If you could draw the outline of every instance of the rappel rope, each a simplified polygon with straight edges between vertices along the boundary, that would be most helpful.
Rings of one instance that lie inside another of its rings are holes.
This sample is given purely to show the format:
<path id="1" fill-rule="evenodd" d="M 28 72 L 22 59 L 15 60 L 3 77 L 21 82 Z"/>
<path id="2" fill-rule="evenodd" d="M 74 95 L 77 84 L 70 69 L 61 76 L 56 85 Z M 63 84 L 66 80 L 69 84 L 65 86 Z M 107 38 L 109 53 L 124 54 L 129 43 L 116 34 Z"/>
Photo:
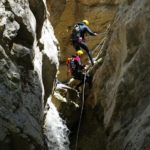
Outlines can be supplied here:
<path id="1" fill-rule="evenodd" d="M 100 48 L 100 47 L 104 41 L 105 37 L 98 43 L 98 45 L 91 51 L 94 52 L 99 48 Z"/>
<path id="2" fill-rule="evenodd" d="M 96 61 L 98 58 L 98 57 L 102 50 L 103 45 L 104 46 L 106 39 L 107 35 L 108 35 L 110 28 L 110 23 L 107 27 L 106 31 L 98 34 L 99 35 L 104 35 L 104 37 L 102 39 L 92 51 L 93 52 L 95 52 L 98 48 L 99 50 L 99 51 L 95 59 Z"/>
<path id="3" fill-rule="evenodd" d="M 85 71 L 84 77 L 84 81 L 82 95 L 82 103 L 80 116 L 78 126 L 76 138 L 75 150 L 77 150 L 78 142 L 79 136 L 79 132 L 82 118 L 83 111 L 84 105 L 84 96 L 85 90 L 86 76 L 87 72 Z"/>
<path id="4" fill-rule="evenodd" d="M 92 51 L 94 51 L 98 49 L 104 41 L 105 37 L 108 33 L 109 27 L 110 29 L 110 23 L 107 27 L 106 31 L 101 33 L 99 33 L 97 34 L 101 36 L 102 34 L 104 37 L 98 44 Z"/>

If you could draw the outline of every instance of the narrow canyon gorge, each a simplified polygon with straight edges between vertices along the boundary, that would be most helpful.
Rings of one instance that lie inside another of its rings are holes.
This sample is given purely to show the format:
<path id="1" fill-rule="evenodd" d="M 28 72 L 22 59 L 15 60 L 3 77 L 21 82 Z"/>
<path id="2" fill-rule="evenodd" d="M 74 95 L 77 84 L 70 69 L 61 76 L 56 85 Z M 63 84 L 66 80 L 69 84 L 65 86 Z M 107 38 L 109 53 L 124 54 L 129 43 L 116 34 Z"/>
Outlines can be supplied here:
<path id="1" fill-rule="evenodd" d="M 0 109 L 0 150 L 150 150 L 150 69 L 150 0 L 1 0 L 0 5 Z M 85 50 L 82 59 L 83 64 L 87 66 L 87 71 L 92 77 L 92 85 L 90 88 L 86 83 L 81 87 L 79 93 L 75 88 L 78 82 L 77 80 L 72 80 L 71 76 L 68 76 L 66 62 L 67 58 L 76 53 L 71 43 L 70 37 L 74 24 L 86 19 L 90 22 L 89 27 L 98 35 L 93 37 L 86 35 L 86 42 L 91 50 L 95 64 L 91 66 Z"/>

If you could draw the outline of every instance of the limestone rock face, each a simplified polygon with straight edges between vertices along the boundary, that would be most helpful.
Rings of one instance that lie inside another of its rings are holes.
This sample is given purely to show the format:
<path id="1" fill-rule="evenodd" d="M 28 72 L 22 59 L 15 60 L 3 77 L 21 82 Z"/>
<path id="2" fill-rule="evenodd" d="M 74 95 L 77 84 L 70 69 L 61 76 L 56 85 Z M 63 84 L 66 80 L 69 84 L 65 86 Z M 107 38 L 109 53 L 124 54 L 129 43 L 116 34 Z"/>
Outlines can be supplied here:
<path id="1" fill-rule="evenodd" d="M 43 119 L 44 97 L 43 97 L 45 92 L 45 102 L 47 95 L 51 94 L 51 89 L 58 65 L 57 54 L 57 41 L 54 36 L 53 30 L 49 21 L 45 19 L 46 13 L 46 8 L 44 2 L 40 0 L 17 0 L 19 1 L 11 0 L 1 0 L 0 5 L 0 74 L 0 150 L 13 150 L 11 149 L 19 150 L 40 150 L 44 148 L 44 144 L 42 131 Z M 50 78 L 46 79 L 48 75 Z"/>
<path id="2" fill-rule="evenodd" d="M 102 149 L 113 150 L 123 150 L 121 149 L 130 150 L 143 150 L 141 149 L 149 150 L 149 143 L 150 139 L 148 135 L 150 134 L 149 123 L 150 111 L 149 107 L 150 97 L 149 86 L 150 88 L 150 66 L 149 68 L 150 60 L 149 58 L 150 54 L 149 48 L 150 50 L 150 19 L 150 0 L 142 0 L 144 1 L 136 0 L 130 1 L 126 0 L 119 8 L 119 10 L 113 22 L 109 36 L 109 40 L 106 46 L 106 54 L 103 63 L 96 71 L 93 78 L 93 86 L 91 90 L 87 92 L 85 114 L 83 124 L 80 135 L 80 142 L 79 146 L 81 150 L 85 148 L 83 145 L 89 141 L 89 148 L 86 148 L 87 150 L 92 148 L 93 144 L 97 145 L 101 142 L 106 143 L 104 148 L 102 144 Z M 105 130 L 104 136 L 106 140 L 97 134 Z M 101 148 L 101 144 L 97 147 L 93 149 L 98 150 Z M 97 137 L 91 143 L 93 135 Z M 87 132 L 88 138 L 84 137 Z M 95 117 L 90 117 L 92 115 Z M 92 111 L 89 113 L 87 112 Z"/>
<path id="3" fill-rule="evenodd" d="M 79 118 L 80 112 L 80 108 L 79 106 L 81 105 L 81 101 L 80 94 L 74 89 L 61 83 L 60 83 L 56 86 L 54 94 L 52 98 L 52 102 L 53 102 L 57 109 L 60 114 L 60 115 L 67 123 L 67 125 L 69 129 L 73 129 L 73 128 L 77 123 Z"/>

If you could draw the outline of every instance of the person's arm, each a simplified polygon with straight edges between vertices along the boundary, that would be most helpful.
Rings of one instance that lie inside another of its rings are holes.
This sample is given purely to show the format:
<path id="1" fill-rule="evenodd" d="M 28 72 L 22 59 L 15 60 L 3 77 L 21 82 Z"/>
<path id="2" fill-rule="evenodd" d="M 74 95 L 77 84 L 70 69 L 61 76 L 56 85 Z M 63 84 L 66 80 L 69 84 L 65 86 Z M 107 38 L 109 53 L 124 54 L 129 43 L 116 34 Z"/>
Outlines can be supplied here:
<path id="1" fill-rule="evenodd" d="M 87 26 L 85 26 L 85 31 L 89 34 L 93 36 L 96 36 L 98 34 L 94 32 Z"/>

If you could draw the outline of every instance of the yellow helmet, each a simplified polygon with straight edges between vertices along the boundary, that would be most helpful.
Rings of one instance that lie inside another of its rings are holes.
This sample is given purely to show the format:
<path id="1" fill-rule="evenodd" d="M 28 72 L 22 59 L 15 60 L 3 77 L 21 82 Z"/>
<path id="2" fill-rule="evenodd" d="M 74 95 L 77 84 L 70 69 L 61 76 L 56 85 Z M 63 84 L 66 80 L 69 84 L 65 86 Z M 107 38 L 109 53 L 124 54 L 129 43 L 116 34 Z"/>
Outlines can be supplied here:
<path id="1" fill-rule="evenodd" d="M 89 25 L 89 21 L 87 20 L 83 20 L 82 22 L 86 24 L 88 26 Z"/>
<path id="2" fill-rule="evenodd" d="M 75 53 L 80 56 L 84 54 L 82 50 L 79 50 Z"/>

